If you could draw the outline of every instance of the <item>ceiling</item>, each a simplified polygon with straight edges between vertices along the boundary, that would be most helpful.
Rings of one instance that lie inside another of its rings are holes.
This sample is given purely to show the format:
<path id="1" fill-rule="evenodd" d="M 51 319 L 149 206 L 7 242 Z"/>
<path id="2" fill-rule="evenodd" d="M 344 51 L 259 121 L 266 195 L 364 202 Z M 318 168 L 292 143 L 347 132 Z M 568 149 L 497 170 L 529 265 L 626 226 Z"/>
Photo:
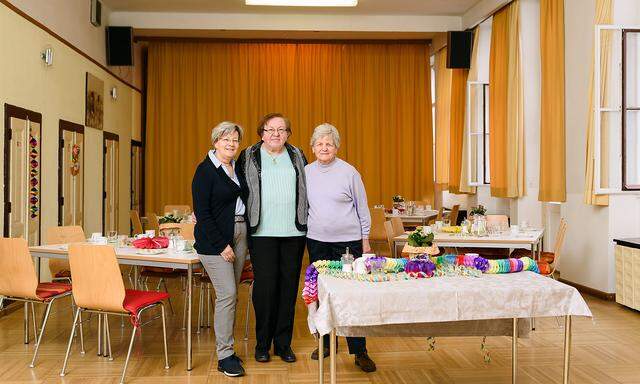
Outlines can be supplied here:
<path id="1" fill-rule="evenodd" d="M 102 0 L 112 11 L 127 12 L 169 12 L 202 13 L 234 13 L 267 14 L 313 14 L 317 15 L 328 14 L 361 15 L 461 15 L 481 0 L 360 0 L 357 7 L 280 7 L 258 6 L 246 6 L 244 0 Z"/>

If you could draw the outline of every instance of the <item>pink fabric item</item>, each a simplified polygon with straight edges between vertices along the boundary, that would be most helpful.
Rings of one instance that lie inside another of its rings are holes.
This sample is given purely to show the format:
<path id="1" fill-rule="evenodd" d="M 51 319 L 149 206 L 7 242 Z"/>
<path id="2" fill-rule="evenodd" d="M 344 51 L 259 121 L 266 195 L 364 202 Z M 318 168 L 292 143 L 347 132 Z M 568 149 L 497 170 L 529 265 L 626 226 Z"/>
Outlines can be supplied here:
<path id="1" fill-rule="evenodd" d="M 72 290 L 72 286 L 70 284 L 62 283 L 39 283 L 36 290 L 36 294 L 41 300 L 46 301 L 53 297 Z"/>
<path id="2" fill-rule="evenodd" d="M 153 238 L 144 238 L 138 239 L 133 241 L 132 245 L 136 248 L 143 249 L 154 249 L 167 248 L 170 240 L 166 237 L 155 237 Z"/>

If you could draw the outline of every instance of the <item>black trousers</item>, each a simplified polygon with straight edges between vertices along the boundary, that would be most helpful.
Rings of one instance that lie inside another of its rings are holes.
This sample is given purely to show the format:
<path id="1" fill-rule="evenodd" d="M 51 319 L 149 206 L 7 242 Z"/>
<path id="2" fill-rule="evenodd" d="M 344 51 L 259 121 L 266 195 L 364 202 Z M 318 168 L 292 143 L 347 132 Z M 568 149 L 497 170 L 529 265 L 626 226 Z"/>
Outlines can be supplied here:
<path id="1" fill-rule="evenodd" d="M 340 260 L 347 247 L 349 247 L 349 252 L 356 258 L 362 256 L 362 241 L 360 240 L 345 242 L 323 242 L 307 238 L 307 247 L 309 254 L 310 262 L 312 263 L 319 260 Z M 366 341 L 365 337 L 346 337 L 349 351 L 350 354 L 360 354 L 366 352 Z M 329 335 L 324 335 L 324 346 L 328 348 L 329 344 Z"/>
<path id="2" fill-rule="evenodd" d="M 252 297 L 256 319 L 256 351 L 270 351 L 272 342 L 276 352 L 290 347 L 292 338 L 295 311 L 301 267 L 305 244 L 305 236 L 298 236 L 294 237 L 251 237 L 250 252 L 254 275 L 254 284 Z"/>

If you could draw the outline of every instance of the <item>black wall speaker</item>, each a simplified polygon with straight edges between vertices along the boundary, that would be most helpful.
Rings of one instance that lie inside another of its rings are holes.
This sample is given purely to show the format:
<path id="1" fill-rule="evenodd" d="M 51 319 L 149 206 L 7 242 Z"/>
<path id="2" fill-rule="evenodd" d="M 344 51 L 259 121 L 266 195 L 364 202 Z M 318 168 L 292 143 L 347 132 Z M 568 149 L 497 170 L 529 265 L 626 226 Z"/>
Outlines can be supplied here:
<path id="1" fill-rule="evenodd" d="M 106 32 L 107 64 L 111 66 L 133 66 L 133 31 L 132 27 L 118 27 L 108 26 Z"/>
<path id="2" fill-rule="evenodd" d="M 473 37 L 472 31 L 449 31 L 447 34 L 447 62 L 446 64 L 447 68 L 461 68 L 465 69 L 470 68 Z"/>

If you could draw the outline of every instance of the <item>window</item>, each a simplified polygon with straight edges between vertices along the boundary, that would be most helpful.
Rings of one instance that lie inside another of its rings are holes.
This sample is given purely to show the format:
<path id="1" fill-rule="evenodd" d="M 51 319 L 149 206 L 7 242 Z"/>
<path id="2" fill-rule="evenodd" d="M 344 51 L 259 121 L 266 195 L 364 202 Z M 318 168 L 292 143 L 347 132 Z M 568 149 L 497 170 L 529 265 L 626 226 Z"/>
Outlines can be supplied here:
<path id="1" fill-rule="evenodd" d="M 595 155 L 594 190 L 596 194 L 633 193 L 640 191 L 640 28 L 628 28 L 617 25 L 597 25 L 595 33 L 594 100 Z M 602 87 L 602 79 L 605 79 L 605 87 Z"/>
<path id="2" fill-rule="evenodd" d="M 486 185 L 490 183 L 489 152 L 489 86 L 487 82 L 473 81 L 468 81 L 466 94 L 467 98 L 466 102 L 468 134 L 467 139 L 468 139 L 467 152 L 468 150 L 469 185 L 474 186 Z"/>

